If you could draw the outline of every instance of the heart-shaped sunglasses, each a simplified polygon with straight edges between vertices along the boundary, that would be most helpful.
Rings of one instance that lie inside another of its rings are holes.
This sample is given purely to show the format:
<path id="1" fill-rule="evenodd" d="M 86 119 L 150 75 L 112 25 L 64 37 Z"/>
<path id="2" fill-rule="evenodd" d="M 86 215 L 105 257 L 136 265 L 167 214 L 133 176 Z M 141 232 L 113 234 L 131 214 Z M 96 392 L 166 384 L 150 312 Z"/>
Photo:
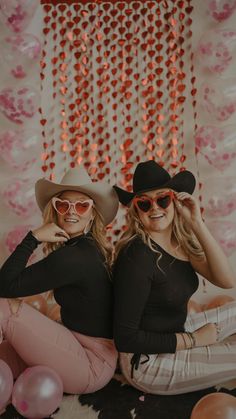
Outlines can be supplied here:
<path id="1" fill-rule="evenodd" d="M 65 215 L 69 211 L 72 206 L 73 210 L 78 214 L 76 215 L 85 215 L 93 205 L 93 200 L 89 199 L 82 201 L 79 200 L 75 202 L 71 202 L 67 200 L 62 200 L 58 198 L 54 197 L 53 199 L 52 197 L 52 204 L 55 210 L 61 215 Z"/>
<path id="2" fill-rule="evenodd" d="M 149 211 L 153 206 L 154 202 L 159 208 L 164 209 L 168 208 L 174 198 L 174 194 L 173 191 L 169 191 L 165 192 L 162 192 L 164 193 L 158 195 L 154 198 L 152 198 L 148 196 L 136 196 L 133 200 L 135 207 L 145 213 Z"/>

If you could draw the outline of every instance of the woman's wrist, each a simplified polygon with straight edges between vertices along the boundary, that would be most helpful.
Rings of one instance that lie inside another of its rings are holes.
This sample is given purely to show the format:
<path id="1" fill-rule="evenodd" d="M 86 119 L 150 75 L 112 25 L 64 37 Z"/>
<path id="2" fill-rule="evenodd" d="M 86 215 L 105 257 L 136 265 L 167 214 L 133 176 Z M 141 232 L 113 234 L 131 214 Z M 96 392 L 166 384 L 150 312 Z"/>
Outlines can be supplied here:
<path id="1" fill-rule="evenodd" d="M 42 243 L 39 239 L 37 235 L 37 230 L 32 230 L 30 231 L 32 236 L 35 238 L 39 245 L 40 244 Z"/>
<path id="2" fill-rule="evenodd" d="M 192 229 L 193 231 L 196 235 L 202 231 L 202 230 L 206 228 L 205 224 L 202 218 L 197 220 L 192 223 Z"/>
<path id="3" fill-rule="evenodd" d="M 176 334 L 177 342 L 177 348 L 178 350 L 191 349 L 197 346 L 197 343 L 195 334 L 190 332 L 184 332 L 182 333 L 178 333 Z"/>

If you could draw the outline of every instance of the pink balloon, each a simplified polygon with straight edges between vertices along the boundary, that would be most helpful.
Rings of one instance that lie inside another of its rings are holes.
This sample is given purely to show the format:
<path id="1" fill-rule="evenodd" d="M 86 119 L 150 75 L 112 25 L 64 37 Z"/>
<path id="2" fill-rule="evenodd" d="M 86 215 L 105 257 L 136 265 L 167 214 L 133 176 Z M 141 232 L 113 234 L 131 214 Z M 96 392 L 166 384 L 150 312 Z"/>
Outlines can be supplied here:
<path id="1" fill-rule="evenodd" d="M 33 229 L 33 226 L 31 225 L 18 225 L 20 226 L 15 226 L 7 235 L 5 239 L 5 245 L 9 252 L 12 253 L 15 249 L 18 244 L 19 244 L 29 231 Z"/>
<path id="2" fill-rule="evenodd" d="M 28 86 L 18 88 L 14 89 L 10 87 L 9 88 L 5 88 L 0 91 L 0 110 L 6 118 L 13 122 L 17 124 L 22 124 L 26 121 L 32 118 L 36 113 L 39 106 L 40 98 L 38 91 L 33 88 Z"/>
<path id="3" fill-rule="evenodd" d="M 231 163 L 235 161 L 236 154 L 235 139 L 236 127 L 234 126 L 218 127 L 210 125 L 206 125 L 199 128 L 195 135 L 195 143 L 197 152 L 200 152 L 207 160 L 211 164 L 219 170 L 223 171 L 229 167 Z"/>
<path id="4" fill-rule="evenodd" d="M 38 0 L 1 0 L 0 5 L 0 17 L 3 23 L 12 31 L 16 33 L 23 31 L 27 26 L 32 18 L 35 12 L 38 5 Z"/>
<path id="5" fill-rule="evenodd" d="M 6 36 L 0 41 L 1 46 L 0 57 L 4 68 L 4 65 L 9 74 L 16 78 L 23 78 L 27 76 L 33 64 L 37 62 L 39 58 L 41 50 L 41 45 L 39 40 L 32 34 L 23 33 L 15 35 Z"/>
<path id="6" fill-rule="evenodd" d="M 205 181 L 203 187 L 203 199 L 205 212 L 204 213 L 206 217 L 217 217 L 228 216 L 236 210 L 236 183 L 234 177 L 229 177 L 219 178 L 213 177 L 215 178 L 210 178 Z"/>
<path id="7" fill-rule="evenodd" d="M 236 111 L 236 92 L 235 87 L 236 81 L 236 77 L 232 77 L 230 78 L 217 80 L 217 83 L 213 82 L 203 83 L 200 89 L 201 102 L 203 107 L 215 120 L 220 121 L 224 121 L 230 118 Z"/>
<path id="8" fill-rule="evenodd" d="M 52 414 L 58 407 L 62 401 L 63 391 L 63 387 L 62 382 L 58 374 L 50 368 L 46 366 L 33 366 L 35 367 L 28 368 L 19 376 L 14 385 L 12 396 L 12 403 L 18 412 L 25 417 L 37 419 L 44 418 Z"/>
<path id="9" fill-rule="evenodd" d="M 13 387 L 13 376 L 12 372 L 10 368 L 6 363 L 5 361 L 1 360 L 0 361 L 0 410 L 2 410 L 7 404 L 10 399 Z"/>
<path id="10" fill-rule="evenodd" d="M 12 169 L 16 169 L 20 171 L 24 171 L 28 169 L 38 160 L 40 153 L 40 136 L 35 131 L 31 130 L 14 130 L 11 129 L 0 132 L 0 156 L 10 165 Z"/>
<path id="11" fill-rule="evenodd" d="M 23 217 L 27 217 L 27 218 L 31 216 L 37 212 L 38 208 L 36 204 L 34 188 L 34 181 L 27 179 L 12 179 L 10 183 L 6 186 L 2 192 L 3 201 L 8 207 L 10 209 L 17 215 Z"/>
<path id="12" fill-rule="evenodd" d="M 233 52 L 236 47 L 236 31 L 228 29 L 215 29 L 211 30 L 204 34 L 200 40 L 197 51 L 197 57 L 201 60 L 201 64 L 209 69 L 214 73 L 220 74 L 228 67 L 231 62 L 233 58 Z"/>
<path id="13" fill-rule="evenodd" d="M 226 255 L 229 256 L 236 250 L 236 223 L 229 221 L 223 221 L 216 220 L 212 221 L 206 221 L 206 223 L 210 231 L 216 240 L 221 246 Z"/>
<path id="14" fill-rule="evenodd" d="M 233 14 L 236 9 L 236 0 L 207 0 L 209 13 L 212 18 L 218 22 L 221 22 L 227 19 Z"/>

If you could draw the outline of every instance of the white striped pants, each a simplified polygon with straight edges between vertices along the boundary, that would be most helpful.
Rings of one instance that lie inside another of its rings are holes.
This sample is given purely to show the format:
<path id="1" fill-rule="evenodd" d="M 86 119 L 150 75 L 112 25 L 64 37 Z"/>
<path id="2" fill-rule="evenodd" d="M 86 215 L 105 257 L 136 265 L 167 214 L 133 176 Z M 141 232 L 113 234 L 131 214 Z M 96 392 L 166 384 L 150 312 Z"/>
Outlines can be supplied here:
<path id="1" fill-rule="evenodd" d="M 139 366 L 137 370 L 135 370 L 131 379 L 131 363 L 132 353 L 120 353 L 120 363 L 122 372 L 128 382 L 133 386 L 144 392 L 148 393 L 164 395 L 172 395 L 191 392 L 207 388 L 229 380 L 236 379 L 236 300 L 220 307 L 198 313 L 193 313 L 188 316 L 185 323 L 185 331 L 193 332 L 208 323 L 216 323 L 219 331 L 217 342 L 212 345 L 177 351 L 173 354 L 159 354 L 149 355 L 149 361 L 141 363 L 147 359 L 147 355 L 141 355 Z"/>

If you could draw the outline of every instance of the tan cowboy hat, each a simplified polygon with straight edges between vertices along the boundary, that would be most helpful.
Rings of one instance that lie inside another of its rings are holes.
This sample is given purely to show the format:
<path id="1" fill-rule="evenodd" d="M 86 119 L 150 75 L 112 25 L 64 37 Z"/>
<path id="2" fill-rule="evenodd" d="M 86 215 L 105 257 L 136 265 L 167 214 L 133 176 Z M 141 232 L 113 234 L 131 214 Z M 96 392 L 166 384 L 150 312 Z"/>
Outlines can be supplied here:
<path id="1" fill-rule="evenodd" d="M 78 191 L 84 193 L 92 198 L 98 211 L 102 216 L 105 225 L 109 224 L 114 218 L 118 209 L 118 198 L 113 188 L 107 183 L 102 181 L 100 182 L 93 182 L 84 168 L 81 166 L 76 168 L 70 169 L 66 172 L 59 185 L 44 178 L 38 180 L 35 185 L 35 194 L 37 203 L 41 211 L 43 211 L 45 207 L 52 197 L 63 191 L 68 190 Z"/>

